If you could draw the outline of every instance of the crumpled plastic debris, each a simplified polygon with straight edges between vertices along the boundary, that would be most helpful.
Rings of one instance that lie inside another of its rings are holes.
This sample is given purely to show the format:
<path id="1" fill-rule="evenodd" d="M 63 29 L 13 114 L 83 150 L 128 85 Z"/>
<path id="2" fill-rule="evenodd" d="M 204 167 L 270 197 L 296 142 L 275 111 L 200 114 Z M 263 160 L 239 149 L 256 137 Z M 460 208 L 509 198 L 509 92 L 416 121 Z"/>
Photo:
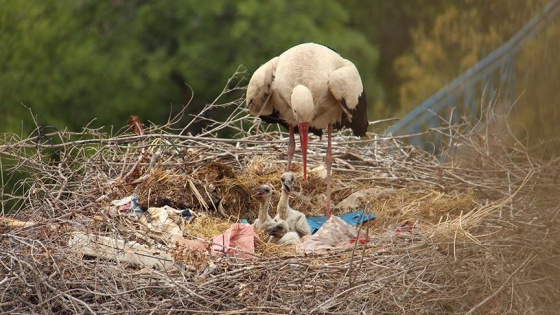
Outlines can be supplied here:
<path id="1" fill-rule="evenodd" d="M 181 236 L 183 235 L 183 215 L 182 217 L 183 210 L 178 210 L 168 206 L 162 207 L 152 207 L 148 208 L 145 214 L 140 218 L 140 222 L 149 228 L 150 230 L 163 233 L 167 233 L 168 235 Z"/>
<path id="2" fill-rule="evenodd" d="M 108 209 L 109 216 L 130 215 L 137 217 L 139 222 L 152 231 L 162 233 L 168 240 L 177 245 L 185 247 L 193 250 L 206 251 L 210 248 L 212 254 L 222 254 L 235 255 L 241 258 L 249 258 L 254 251 L 254 239 L 258 237 L 254 230 L 252 225 L 246 224 L 249 222 L 232 224 L 225 233 L 213 237 L 212 246 L 200 240 L 191 240 L 183 236 L 184 223 L 189 221 L 201 215 L 188 208 L 180 210 L 168 206 L 158 207 L 150 207 L 144 212 L 138 207 L 138 196 L 129 196 L 121 199 L 112 201 Z"/>
<path id="3" fill-rule="evenodd" d="M 186 238 L 177 236 L 173 236 L 171 239 L 179 245 L 186 247 L 192 250 L 205 251 L 209 249 L 212 255 L 234 255 L 240 258 L 250 258 L 254 252 L 254 239 L 259 237 L 254 230 L 252 225 L 240 223 L 234 223 L 222 234 L 212 237 L 212 245 L 199 240 L 190 240 Z"/>
<path id="4" fill-rule="evenodd" d="M 139 208 L 138 201 L 138 197 L 134 195 L 130 195 L 121 199 L 111 201 L 110 205 L 108 209 L 108 214 L 111 216 L 116 216 L 125 214 L 132 215 L 140 215 L 143 211 Z"/>
<path id="5" fill-rule="evenodd" d="M 188 248 L 189 250 L 193 250 L 203 252 L 207 252 L 209 247 L 209 244 L 200 240 L 196 240 L 190 239 L 177 235 L 173 235 L 172 237 L 171 235 L 171 240 L 175 245 L 185 247 L 183 248 Z"/>
<path id="6" fill-rule="evenodd" d="M 185 208 L 180 214 L 184 220 L 185 219 L 188 222 L 192 220 L 195 216 L 196 214 L 189 208 Z"/>
<path id="7" fill-rule="evenodd" d="M 347 223 L 338 216 L 331 216 L 331 218 L 325 222 L 317 232 L 297 247 L 297 251 L 301 253 L 307 253 L 325 251 L 348 246 L 357 242 L 361 244 L 367 243 L 368 241 L 364 233 L 360 232 L 359 235 L 356 228 Z"/>
<path id="8" fill-rule="evenodd" d="M 392 224 L 387 227 L 387 233 L 396 235 L 403 234 L 417 234 L 416 225 L 414 222 L 406 220 L 406 221 L 401 222 Z"/>
<path id="9" fill-rule="evenodd" d="M 223 234 L 213 237 L 213 244 L 211 248 L 212 254 L 219 254 L 221 253 L 229 255 L 235 255 L 241 258 L 248 258 L 252 256 L 251 253 L 254 253 L 254 239 L 258 237 L 254 230 L 253 225 L 249 225 L 240 223 L 233 223 Z"/>

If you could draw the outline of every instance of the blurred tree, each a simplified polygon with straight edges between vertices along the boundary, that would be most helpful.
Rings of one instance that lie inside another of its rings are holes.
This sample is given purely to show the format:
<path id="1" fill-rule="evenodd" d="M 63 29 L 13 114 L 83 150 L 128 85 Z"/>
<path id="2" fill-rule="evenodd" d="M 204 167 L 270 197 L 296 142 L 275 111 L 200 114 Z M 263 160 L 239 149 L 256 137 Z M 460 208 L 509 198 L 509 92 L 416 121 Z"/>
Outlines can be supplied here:
<path id="1" fill-rule="evenodd" d="M 422 24 L 412 31 L 412 51 L 397 58 L 394 64 L 396 73 L 401 77 L 402 83 L 399 88 L 400 94 L 400 116 L 405 114 L 505 42 L 535 15 L 539 13 L 550 0 L 535 0 L 519 1 L 497 0 L 493 1 L 477 0 L 464 0 L 450 3 L 435 19 L 433 24 L 429 26 Z M 557 39 L 560 34 L 560 23 L 558 19 L 540 35 L 527 44 L 515 58 L 515 97 L 521 96 L 515 105 L 512 121 L 519 136 L 528 136 L 531 144 L 535 144 L 540 140 L 555 137 L 560 133 L 560 115 L 558 109 L 560 98 L 557 88 L 560 82 L 560 62 L 557 56 L 560 50 Z M 500 91 L 502 95 L 512 91 Z"/>
<path id="2" fill-rule="evenodd" d="M 0 108 L 7 114 L 0 118 L 4 130 L 17 131 L 23 119 L 27 130 L 32 128 L 27 111 L 21 104 L 28 106 L 38 118 L 40 124 L 79 129 L 95 118 L 93 125 L 124 125 L 130 114 L 139 115 L 142 120 L 150 120 L 158 124 L 165 122 L 172 104 L 176 109 L 187 103 L 194 92 L 194 100 L 189 106 L 190 114 L 197 114 L 203 105 L 217 97 L 229 78 L 240 65 L 244 65 L 250 74 L 261 64 L 295 44 L 310 41 L 326 44 L 356 63 L 362 74 L 371 101 L 380 93 L 379 84 L 375 81 L 373 70 L 377 61 L 377 50 L 360 32 L 345 27 L 351 22 L 348 13 L 336 0 L 287 1 L 273 0 L 264 4 L 257 0 L 171 1 L 116 0 L 110 1 L 81 0 L 43 1 L 39 0 L 19 1 L 0 0 L 0 41 L 4 48 L 0 52 L 1 67 L 0 78 Z"/>
<path id="3" fill-rule="evenodd" d="M 3 1 L 1 6 L 0 41 L 5 44 L 1 57 L 0 89 L 1 107 L 4 112 L 13 112 L 14 116 L 2 118 L 4 128 L 13 130 L 23 119 L 28 120 L 29 116 L 20 104 L 28 106 L 38 118 L 38 123 L 78 129 L 97 117 L 101 124 L 125 122 L 128 115 L 142 109 L 142 101 L 150 98 L 153 90 L 141 90 L 151 83 L 140 79 L 134 69 L 142 55 L 136 54 L 138 50 L 133 39 L 126 30 L 127 20 L 132 16 L 129 12 L 109 2 L 79 1 Z M 34 127 L 28 123 L 26 129 Z"/>
<path id="4" fill-rule="evenodd" d="M 396 58 L 411 51 L 412 41 L 411 30 L 420 25 L 424 25 L 430 28 L 438 15 L 454 1 L 448 0 L 388 1 L 339 0 L 348 9 L 351 17 L 350 26 L 363 31 L 370 42 L 379 47 L 379 60 L 374 73 L 382 88 L 382 93 L 377 97 L 378 101 L 375 105 L 375 111 L 379 118 L 384 118 L 393 114 L 400 103 L 399 92 L 403 79 L 394 69 L 393 65 Z"/>
<path id="5" fill-rule="evenodd" d="M 505 42 L 523 26 L 535 14 L 549 1 L 547 0 L 511 1 L 505 0 L 487 1 L 483 0 L 464 0 L 447 3 L 445 8 L 435 19 L 432 25 L 422 23 L 412 31 L 412 50 L 396 59 L 394 65 L 395 72 L 401 77 L 402 83 L 399 88 L 400 104 L 399 113 L 403 114 L 409 111 L 477 62 Z"/>

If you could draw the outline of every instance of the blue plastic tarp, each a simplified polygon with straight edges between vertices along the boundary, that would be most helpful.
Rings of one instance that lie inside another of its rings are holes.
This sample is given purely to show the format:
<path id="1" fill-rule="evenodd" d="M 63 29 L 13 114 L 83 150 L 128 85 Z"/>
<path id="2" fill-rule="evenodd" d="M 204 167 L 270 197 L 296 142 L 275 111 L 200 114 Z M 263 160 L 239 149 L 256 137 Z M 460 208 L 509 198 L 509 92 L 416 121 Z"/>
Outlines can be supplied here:
<path id="1" fill-rule="evenodd" d="M 342 220 L 351 225 L 355 226 L 359 224 L 376 218 L 375 214 L 370 214 L 365 217 L 363 209 L 357 211 L 343 214 L 339 216 Z M 311 229 L 312 234 L 318 231 L 321 226 L 326 222 L 326 216 L 318 216 L 316 217 L 307 217 L 307 221 Z"/>

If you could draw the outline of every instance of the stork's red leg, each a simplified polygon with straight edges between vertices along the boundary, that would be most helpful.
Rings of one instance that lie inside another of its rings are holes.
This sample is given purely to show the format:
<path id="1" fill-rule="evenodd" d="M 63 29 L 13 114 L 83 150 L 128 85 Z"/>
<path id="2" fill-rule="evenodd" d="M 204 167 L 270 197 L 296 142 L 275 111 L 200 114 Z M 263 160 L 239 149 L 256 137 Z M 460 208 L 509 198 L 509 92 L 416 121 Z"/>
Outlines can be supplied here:
<path id="1" fill-rule="evenodd" d="M 327 175 L 326 179 L 327 183 L 327 189 L 326 194 L 327 198 L 326 203 L 326 216 L 327 220 L 330 219 L 331 215 L 330 209 L 331 203 L 331 177 L 332 155 L 332 124 L 328 124 L 328 137 L 327 135 L 328 141 L 327 152 L 325 160 L 326 167 L 327 171 Z"/>
<path id="2" fill-rule="evenodd" d="M 287 156 L 288 154 L 287 160 L 288 158 L 287 167 L 286 171 L 291 171 L 291 161 L 295 152 L 295 142 L 294 127 L 291 125 L 289 125 L 289 138 L 288 149 Z"/>

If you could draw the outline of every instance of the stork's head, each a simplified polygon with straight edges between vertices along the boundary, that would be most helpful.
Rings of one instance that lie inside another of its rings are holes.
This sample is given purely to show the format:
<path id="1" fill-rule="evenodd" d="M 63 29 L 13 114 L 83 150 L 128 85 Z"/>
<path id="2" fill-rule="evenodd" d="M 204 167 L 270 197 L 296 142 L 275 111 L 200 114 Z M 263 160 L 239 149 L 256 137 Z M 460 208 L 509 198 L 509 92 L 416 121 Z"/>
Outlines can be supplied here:
<path id="1" fill-rule="evenodd" d="M 308 138 L 309 122 L 313 120 L 315 114 L 315 110 L 312 93 L 308 88 L 302 85 L 298 85 L 292 90 L 291 101 L 291 106 L 294 116 L 298 122 L 298 127 L 300 135 L 301 148 L 302 152 L 304 168 L 304 181 L 307 182 L 307 154 Z"/>
<path id="2" fill-rule="evenodd" d="M 257 115 L 261 112 L 271 92 L 271 85 L 274 79 L 274 70 L 276 66 L 277 56 L 268 62 L 260 66 L 253 74 L 247 87 L 246 100 L 246 104 L 252 114 Z"/>
<path id="3" fill-rule="evenodd" d="M 302 85 L 298 85 L 292 90 L 291 101 L 291 106 L 293 113 L 294 117 L 297 119 L 298 123 L 307 123 L 314 119 L 313 118 L 315 109 L 313 101 L 313 97 L 311 91 L 306 87 Z"/>
<path id="4" fill-rule="evenodd" d="M 286 193 L 290 194 L 293 188 L 294 178 L 292 173 L 291 172 L 287 172 L 283 174 L 282 174 L 281 178 L 282 188 Z"/>
<path id="5" fill-rule="evenodd" d="M 262 202 L 266 201 L 270 197 L 272 193 L 272 189 L 271 186 L 264 184 L 265 185 L 261 185 L 256 191 L 256 195 L 255 193 L 254 198 Z"/>
<path id="6" fill-rule="evenodd" d="M 261 75 L 255 73 L 251 79 L 247 88 L 246 99 L 246 103 L 251 112 L 259 112 L 265 101 L 269 90 L 269 87 L 264 84 Z"/>
<path id="7" fill-rule="evenodd" d="M 286 221 L 282 220 L 278 221 L 278 219 L 274 219 L 274 224 L 268 224 L 264 226 L 265 230 L 266 233 L 273 236 L 281 237 L 285 235 L 285 234 L 289 232 L 289 227 L 286 222 Z"/>

